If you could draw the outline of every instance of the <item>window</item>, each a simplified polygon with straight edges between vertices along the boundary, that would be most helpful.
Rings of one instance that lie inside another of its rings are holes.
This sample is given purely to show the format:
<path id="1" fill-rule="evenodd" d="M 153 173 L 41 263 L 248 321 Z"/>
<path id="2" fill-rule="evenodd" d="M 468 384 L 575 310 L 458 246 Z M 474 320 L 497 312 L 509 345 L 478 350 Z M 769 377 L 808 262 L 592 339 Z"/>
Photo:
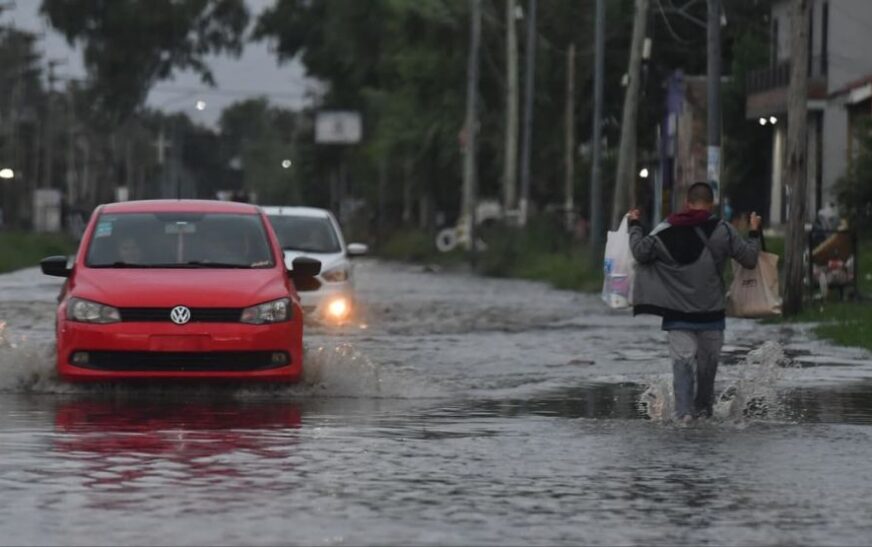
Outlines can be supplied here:
<path id="1" fill-rule="evenodd" d="M 829 6 L 828 2 L 824 2 L 822 6 L 822 12 L 821 19 L 822 23 L 821 36 L 821 46 L 820 67 L 821 75 L 827 75 L 828 65 L 828 37 L 829 15 Z"/>

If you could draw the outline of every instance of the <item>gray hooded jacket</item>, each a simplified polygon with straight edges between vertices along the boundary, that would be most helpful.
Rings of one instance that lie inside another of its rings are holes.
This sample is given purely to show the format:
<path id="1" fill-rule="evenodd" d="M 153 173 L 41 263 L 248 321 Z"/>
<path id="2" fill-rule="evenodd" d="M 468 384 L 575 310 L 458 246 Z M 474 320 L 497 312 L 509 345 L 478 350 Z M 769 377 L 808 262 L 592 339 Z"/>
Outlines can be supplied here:
<path id="1" fill-rule="evenodd" d="M 715 217 L 710 217 L 701 223 L 693 225 L 672 225 L 667 222 L 661 223 L 646 237 L 639 222 L 631 222 L 629 235 L 631 250 L 637 262 L 633 294 L 634 314 L 652 314 L 662 316 L 665 320 L 703 323 L 721 320 L 725 317 L 725 289 L 722 273 L 728 259 L 733 258 L 749 270 L 756 266 L 760 245 L 759 232 L 751 232 L 750 239 L 745 239 L 729 224 Z"/>

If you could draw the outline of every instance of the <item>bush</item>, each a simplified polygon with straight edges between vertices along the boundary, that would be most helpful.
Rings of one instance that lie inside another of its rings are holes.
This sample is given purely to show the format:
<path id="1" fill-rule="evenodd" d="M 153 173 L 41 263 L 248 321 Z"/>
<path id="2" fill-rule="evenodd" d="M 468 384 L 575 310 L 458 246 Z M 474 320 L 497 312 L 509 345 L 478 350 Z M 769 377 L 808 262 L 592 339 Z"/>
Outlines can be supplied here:
<path id="1" fill-rule="evenodd" d="M 437 252 L 434 239 L 431 235 L 424 231 L 416 229 L 409 229 L 396 232 L 387 238 L 385 242 L 378 251 L 378 255 L 386 259 L 406 261 L 424 261 L 431 260 Z"/>
<path id="2" fill-rule="evenodd" d="M 6 272 L 28 267 L 36 266 L 42 258 L 54 255 L 70 255 L 76 252 L 77 244 L 72 238 L 64 234 L 44 234 L 13 232 L 0 232 L 0 272 Z"/>

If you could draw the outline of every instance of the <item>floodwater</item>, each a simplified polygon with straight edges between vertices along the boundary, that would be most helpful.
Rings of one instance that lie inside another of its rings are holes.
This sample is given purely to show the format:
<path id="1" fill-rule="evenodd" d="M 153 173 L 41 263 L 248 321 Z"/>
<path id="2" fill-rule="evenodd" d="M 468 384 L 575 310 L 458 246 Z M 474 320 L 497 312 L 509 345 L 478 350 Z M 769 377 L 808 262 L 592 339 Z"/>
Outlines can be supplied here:
<path id="1" fill-rule="evenodd" d="M 305 382 L 294 387 L 67 386 L 53 376 L 52 320 L 58 283 L 31 270 L 0 277 L 0 504 L 0 544 L 174 545 L 563 544 L 865 545 L 872 542 L 872 358 L 864 351 L 835 348 L 813 340 L 805 327 L 764 326 L 750 321 L 731 321 L 717 388 L 722 394 L 713 420 L 680 427 L 669 420 L 671 368 L 657 320 L 607 310 L 596 297 L 554 290 L 540 284 L 425 271 L 420 267 L 362 261 L 358 267 L 360 298 L 366 307 L 358 321 L 335 331 L 313 326 L 306 333 L 308 367 Z"/>

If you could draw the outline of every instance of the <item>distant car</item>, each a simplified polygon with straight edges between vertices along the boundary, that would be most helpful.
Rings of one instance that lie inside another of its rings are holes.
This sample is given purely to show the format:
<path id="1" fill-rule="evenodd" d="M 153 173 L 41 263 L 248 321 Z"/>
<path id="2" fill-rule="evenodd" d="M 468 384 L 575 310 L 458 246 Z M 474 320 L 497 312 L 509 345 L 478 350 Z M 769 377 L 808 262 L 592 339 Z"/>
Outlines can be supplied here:
<path id="1" fill-rule="evenodd" d="M 272 224 L 284 253 L 286 264 L 291 264 L 299 257 L 309 257 L 317 260 L 322 264 L 321 272 L 310 286 L 300 287 L 300 298 L 305 312 L 315 318 L 333 323 L 343 323 L 351 317 L 356 307 L 356 297 L 354 283 L 354 267 L 349 257 L 365 255 L 368 251 L 366 244 L 356 243 L 346 244 L 339 224 L 331 212 L 324 209 L 308 207 L 282 207 L 264 206 L 262 208 Z"/>
<path id="2" fill-rule="evenodd" d="M 302 258 L 291 262 L 293 272 L 286 268 L 279 243 L 264 213 L 256 206 L 241 203 L 189 200 L 157 200 L 109 204 L 98 207 L 86 228 L 79 251 L 71 268 L 65 256 L 45 258 L 41 264 L 44 274 L 68 278 L 62 291 L 57 312 L 57 370 L 64 380 L 93 381 L 140 379 L 228 379 L 296 382 L 302 375 L 302 311 L 294 284 L 310 281 L 321 271 L 318 261 Z"/>

